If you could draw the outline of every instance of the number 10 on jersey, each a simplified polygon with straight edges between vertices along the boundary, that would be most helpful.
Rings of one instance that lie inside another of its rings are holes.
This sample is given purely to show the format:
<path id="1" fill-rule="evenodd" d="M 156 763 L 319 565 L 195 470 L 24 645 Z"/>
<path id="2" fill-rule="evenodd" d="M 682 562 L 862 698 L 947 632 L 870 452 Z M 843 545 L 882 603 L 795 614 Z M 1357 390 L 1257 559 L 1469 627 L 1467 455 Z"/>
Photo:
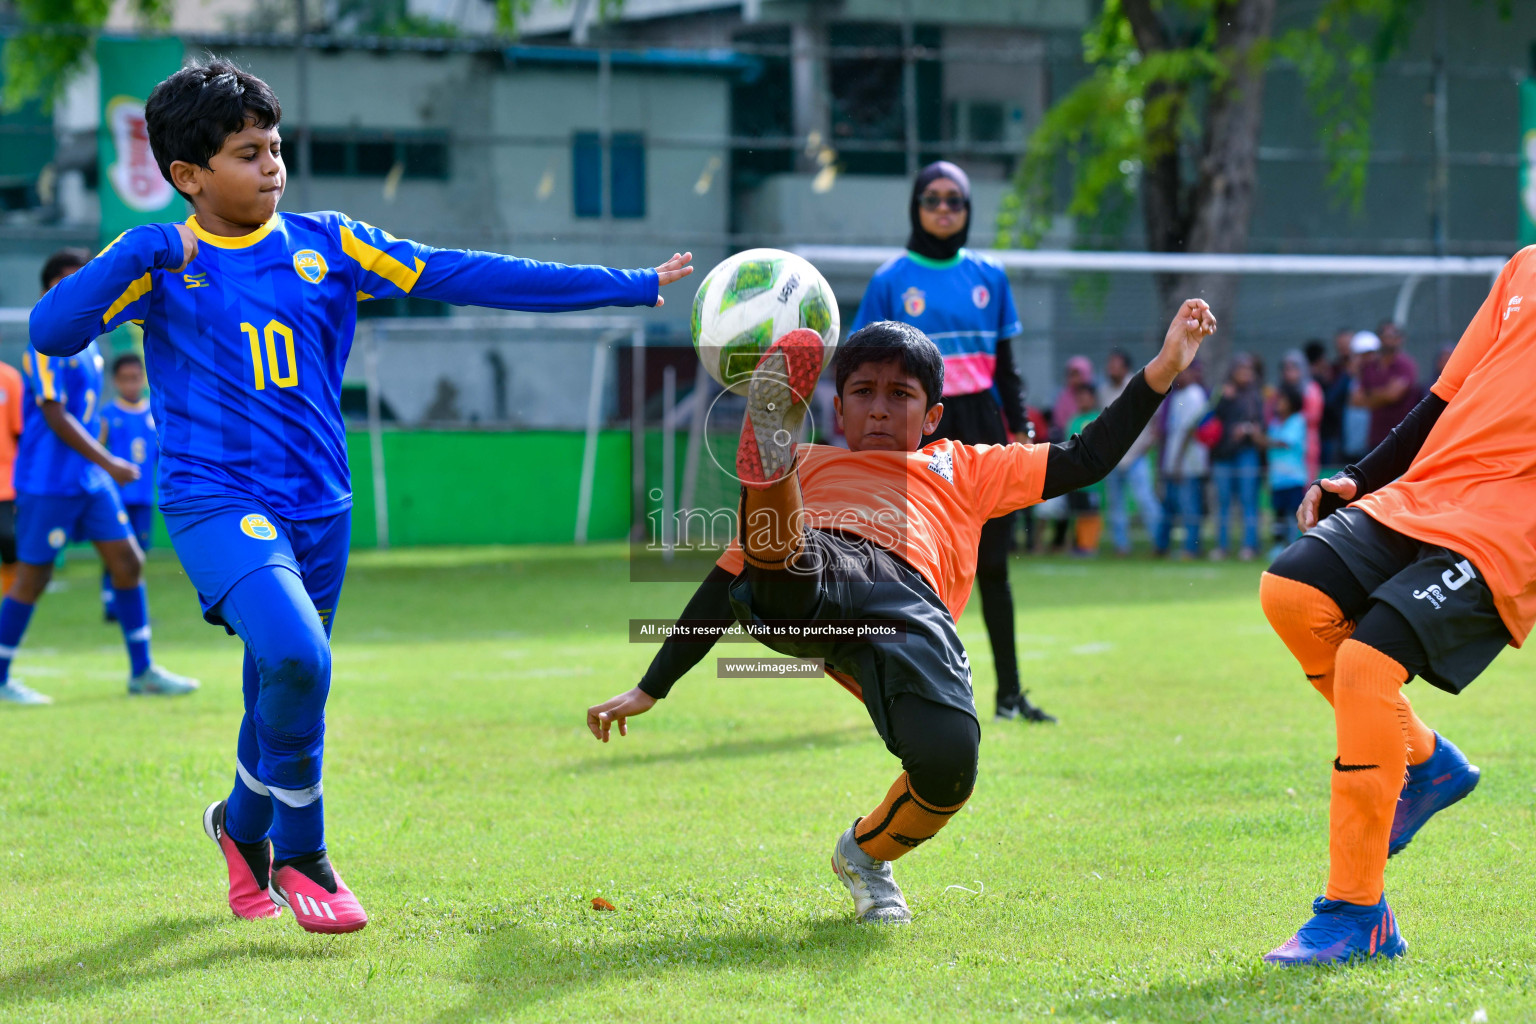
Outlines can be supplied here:
<path id="1" fill-rule="evenodd" d="M 264 390 L 268 379 L 278 388 L 294 387 L 298 382 L 298 372 L 293 331 L 289 326 L 271 319 L 260 333 L 255 326 L 244 322 L 239 326 L 249 342 L 253 368 L 255 390 Z M 277 341 L 280 336 L 283 342 L 286 373 L 281 372 Z"/>

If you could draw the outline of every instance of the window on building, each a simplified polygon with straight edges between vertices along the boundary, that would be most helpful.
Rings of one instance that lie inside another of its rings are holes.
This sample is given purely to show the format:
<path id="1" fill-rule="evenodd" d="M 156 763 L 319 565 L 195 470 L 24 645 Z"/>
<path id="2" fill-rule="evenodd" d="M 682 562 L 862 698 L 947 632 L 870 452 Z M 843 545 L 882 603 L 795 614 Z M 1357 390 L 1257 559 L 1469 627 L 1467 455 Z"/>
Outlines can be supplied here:
<path id="1" fill-rule="evenodd" d="M 310 146 L 310 167 L 315 176 L 340 177 L 386 177 L 399 165 L 403 177 L 410 179 L 445 180 L 449 177 L 449 142 L 445 133 L 401 133 L 323 128 L 312 130 Z"/>
<path id="2" fill-rule="evenodd" d="M 611 211 L 614 218 L 645 218 L 646 202 L 645 150 L 643 134 L 635 133 L 613 133 L 611 147 Z"/>
<path id="3" fill-rule="evenodd" d="M 643 133 L 617 132 L 611 135 L 608 164 L 608 210 L 614 218 L 640 219 L 646 216 L 645 144 Z M 572 135 L 572 174 L 574 215 L 579 218 L 596 218 L 603 216 L 604 206 L 603 150 L 600 133 L 580 130 Z"/>
<path id="4" fill-rule="evenodd" d="M 598 132 L 577 132 L 573 134 L 572 153 L 572 174 L 574 213 L 577 218 L 597 218 L 602 216 L 603 209 L 602 192 L 602 157 L 601 138 Z"/>
<path id="5" fill-rule="evenodd" d="M 828 42 L 838 52 L 828 63 L 834 145 L 839 151 L 839 162 L 847 173 L 906 174 L 905 138 L 906 134 L 901 28 L 897 25 L 870 23 L 839 23 L 828 27 Z M 942 64 L 936 59 L 915 60 L 916 124 L 918 142 L 939 140 L 942 126 Z M 913 44 L 937 51 L 942 39 L 938 26 L 914 25 Z M 859 48 L 874 52 L 866 53 L 848 52 Z"/>
<path id="6" fill-rule="evenodd" d="M 790 139 L 794 135 L 793 82 L 789 56 L 777 53 L 755 53 L 760 71 L 733 80 L 731 91 L 731 134 L 738 138 Z M 733 175 L 752 177 L 792 171 L 798 146 L 774 146 L 735 148 L 732 153 Z M 758 25 L 738 32 L 734 38 L 738 43 L 754 47 L 790 47 L 791 31 L 788 25 Z"/>

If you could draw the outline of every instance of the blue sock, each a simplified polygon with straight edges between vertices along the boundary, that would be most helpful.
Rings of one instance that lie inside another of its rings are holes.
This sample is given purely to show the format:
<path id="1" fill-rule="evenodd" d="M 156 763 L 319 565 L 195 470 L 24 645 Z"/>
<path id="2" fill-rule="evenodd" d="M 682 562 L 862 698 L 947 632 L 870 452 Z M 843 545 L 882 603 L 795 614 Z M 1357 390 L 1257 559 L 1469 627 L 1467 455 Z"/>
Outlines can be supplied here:
<path id="1" fill-rule="evenodd" d="M 104 570 L 102 575 L 101 598 L 104 612 L 108 615 L 115 615 L 114 600 L 114 593 L 111 581 L 110 572 Z"/>
<path id="2" fill-rule="evenodd" d="M 138 676 L 151 666 L 150 644 L 150 631 L 147 608 L 147 588 L 141 583 L 133 588 L 113 588 L 115 608 L 128 650 L 132 676 Z"/>
<path id="3" fill-rule="evenodd" d="M 273 801 L 268 788 L 258 781 L 255 774 L 260 762 L 260 753 L 253 713 L 259 690 L 259 676 L 254 659 L 247 648 L 243 673 L 243 690 L 247 710 L 242 720 L 237 747 L 237 766 L 236 777 L 225 809 L 225 829 L 237 842 L 258 843 L 269 835 L 273 821 Z"/>
<path id="4" fill-rule="evenodd" d="M 324 731 L 324 719 L 303 736 L 296 736 L 281 732 L 265 724 L 258 711 L 252 718 L 261 753 L 259 777 L 269 790 L 272 798 L 273 822 L 270 834 L 275 860 L 289 859 L 325 850 L 321 773 Z"/>
<path id="5" fill-rule="evenodd" d="M 0 685 L 5 685 L 8 681 L 11 662 L 24 634 L 35 606 L 21 602 L 6 596 L 0 604 Z"/>

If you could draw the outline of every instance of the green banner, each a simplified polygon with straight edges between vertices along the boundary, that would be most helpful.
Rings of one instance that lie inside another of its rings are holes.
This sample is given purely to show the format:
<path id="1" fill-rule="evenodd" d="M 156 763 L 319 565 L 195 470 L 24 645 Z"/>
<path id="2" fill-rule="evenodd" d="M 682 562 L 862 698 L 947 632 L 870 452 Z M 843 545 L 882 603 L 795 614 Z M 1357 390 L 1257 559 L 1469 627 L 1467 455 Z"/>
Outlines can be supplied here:
<path id="1" fill-rule="evenodd" d="M 162 176 L 151 152 L 145 124 L 144 103 L 155 85 L 181 67 L 185 48 L 179 39 L 142 39 L 98 39 L 95 50 L 100 79 L 101 112 L 98 133 L 99 187 L 101 218 L 101 241 L 104 246 L 128 228 L 146 223 L 180 220 L 185 216 L 185 203 Z"/>
<path id="2" fill-rule="evenodd" d="M 1520 194 L 1519 243 L 1522 247 L 1536 243 L 1536 79 L 1525 79 L 1520 86 L 1521 134 L 1520 143 Z"/>

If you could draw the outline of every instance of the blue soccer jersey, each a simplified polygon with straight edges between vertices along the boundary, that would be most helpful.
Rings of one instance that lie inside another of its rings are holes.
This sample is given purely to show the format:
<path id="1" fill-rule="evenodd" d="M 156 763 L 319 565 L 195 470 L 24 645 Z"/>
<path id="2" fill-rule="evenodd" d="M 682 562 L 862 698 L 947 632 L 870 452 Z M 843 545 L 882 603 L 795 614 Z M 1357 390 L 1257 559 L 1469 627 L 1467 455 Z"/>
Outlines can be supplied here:
<path id="1" fill-rule="evenodd" d="M 23 356 L 24 399 L 24 421 L 14 469 L 14 488 L 19 494 L 64 496 L 87 494 L 113 485 L 110 477 L 100 468 L 67 445 L 44 420 L 43 402 L 55 401 L 76 418 L 88 434 L 98 436 L 104 361 L 93 342 L 66 356 L 49 356 L 30 346 Z"/>
<path id="2" fill-rule="evenodd" d="M 118 485 L 123 503 L 130 506 L 154 504 L 154 482 L 159 456 L 153 416 L 148 399 L 141 399 L 137 404 L 126 404 L 119 399 L 107 404 L 101 413 L 103 445 L 114 455 L 136 465 L 140 471 L 140 478 L 133 483 Z"/>
<path id="3" fill-rule="evenodd" d="M 180 274 L 166 272 L 183 261 L 182 241 L 172 224 L 134 227 L 45 295 L 30 315 L 34 342 L 40 351 L 66 355 L 80 350 L 95 336 L 128 321 L 142 322 L 153 412 L 160 448 L 159 498 L 162 509 L 205 496 L 256 497 L 284 518 L 302 520 L 334 515 L 351 507 L 351 493 L 340 397 L 343 368 L 351 348 L 358 302 L 409 295 L 451 303 L 540 312 L 655 304 L 659 285 L 656 271 L 548 264 L 481 252 L 437 249 L 401 239 L 337 213 L 279 214 L 249 235 L 231 238 L 209 234 L 192 218 L 186 223 L 199 239 L 198 255 Z"/>
<path id="4" fill-rule="evenodd" d="M 944 396 L 980 393 L 993 387 L 998 341 L 1020 334 L 1021 328 L 1006 273 L 999 265 L 964 248 L 952 260 L 938 261 L 908 252 L 887 262 L 877 271 L 866 290 L 851 329 L 856 330 L 876 321 L 895 320 L 917 326 L 936 344 L 945 362 Z"/>

